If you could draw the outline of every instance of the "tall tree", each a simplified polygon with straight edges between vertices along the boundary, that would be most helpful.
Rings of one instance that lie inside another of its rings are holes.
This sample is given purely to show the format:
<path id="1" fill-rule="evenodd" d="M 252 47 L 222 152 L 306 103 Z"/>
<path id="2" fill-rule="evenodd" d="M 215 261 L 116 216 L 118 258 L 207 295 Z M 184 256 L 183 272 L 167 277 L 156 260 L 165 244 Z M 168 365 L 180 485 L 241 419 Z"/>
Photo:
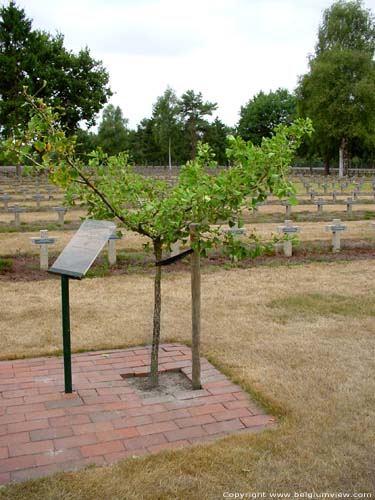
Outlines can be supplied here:
<path id="1" fill-rule="evenodd" d="M 129 149 L 128 133 L 127 128 L 128 120 L 123 117 L 122 109 L 118 106 L 116 107 L 112 104 L 110 104 L 104 109 L 97 136 L 97 144 L 101 147 L 103 151 L 111 155 L 114 155 Z"/>
<path id="2" fill-rule="evenodd" d="M 208 143 L 210 146 L 215 156 L 215 160 L 217 161 L 219 165 L 227 165 L 227 159 L 226 150 L 229 145 L 228 138 L 231 132 L 230 128 L 223 123 L 217 116 L 212 123 L 208 125 L 203 135 L 203 142 Z"/>
<path id="3" fill-rule="evenodd" d="M 153 107 L 153 111 L 152 115 L 154 136 L 156 144 L 159 146 L 161 156 L 163 161 L 167 161 L 170 169 L 172 165 L 172 155 L 176 150 L 176 143 L 178 136 L 181 132 L 181 127 L 178 118 L 178 114 L 179 110 L 178 105 L 178 99 L 173 89 L 168 87 L 162 96 L 158 97 L 156 102 Z"/>
<path id="4" fill-rule="evenodd" d="M 21 105 L 23 87 L 27 86 L 29 93 L 41 95 L 49 102 L 64 109 L 62 121 L 72 131 L 80 121 L 86 121 L 89 125 L 93 123 L 96 113 L 103 107 L 111 93 L 108 85 L 109 77 L 101 62 L 92 59 L 88 48 L 82 49 L 77 55 L 65 49 L 63 44 L 64 38 L 62 34 L 52 36 L 48 33 L 32 29 L 32 21 L 27 18 L 24 10 L 16 6 L 12 0 L 8 5 L 0 8 L 0 130 L 3 135 L 7 135 L 19 127 L 25 126 L 28 120 L 28 111 Z"/>
<path id="5" fill-rule="evenodd" d="M 201 91 L 197 94 L 192 90 L 187 90 L 181 97 L 179 101 L 179 110 L 187 132 L 189 137 L 191 149 L 191 157 L 193 160 L 196 156 L 198 143 L 207 127 L 208 123 L 205 117 L 207 116 L 211 116 L 213 111 L 217 109 L 217 104 L 207 101 L 203 101 L 203 97 Z"/>
<path id="6" fill-rule="evenodd" d="M 296 116 L 296 99 L 294 95 L 290 94 L 288 90 L 280 88 L 274 92 L 270 91 L 267 95 L 262 90 L 245 104 L 247 105 L 241 107 L 240 118 L 237 129 L 240 136 L 247 140 L 249 140 L 258 145 L 261 143 L 263 137 L 269 137 L 276 126 L 281 124 L 288 125 L 293 122 Z"/>
<path id="7" fill-rule="evenodd" d="M 309 73 L 301 77 L 297 91 L 299 102 L 299 110 L 302 116 L 309 116 L 313 120 L 315 131 L 314 141 L 319 148 L 328 166 L 334 149 L 339 152 L 339 176 L 346 175 L 350 151 L 354 143 L 362 143 L 364 147 L 370 147 L 375 141 L 375 116 L 373 112 L 375 105 L 375 63 L 373 59 L 375 46 L 375 22 L 371 12 L 363 8 L 360 1 L 345 2 L 340 0 L 324 12 L 322 25 L 320 27 L 315 56 L 309 60 Z"/>

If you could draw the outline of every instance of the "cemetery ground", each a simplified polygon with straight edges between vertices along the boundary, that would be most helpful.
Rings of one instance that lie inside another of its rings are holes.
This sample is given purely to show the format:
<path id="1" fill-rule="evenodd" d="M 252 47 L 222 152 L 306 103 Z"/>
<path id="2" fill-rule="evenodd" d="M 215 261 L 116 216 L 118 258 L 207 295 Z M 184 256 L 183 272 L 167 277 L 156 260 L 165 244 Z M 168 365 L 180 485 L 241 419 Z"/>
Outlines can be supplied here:
<path id="1" fill-rule="evenodd" d="M 374 336 L 375 272 L 373 259 L 361 261 L 307 264 L 303 266 L 256 267 L 245 269 L 205 269 L 202 276 L 202 354 L 234 381 L 250 392 L 279 421 L 276 428 L 258 433 L 232 435 L 219 441 L 176 450 L 165 450 L 151 456 L 131 457 L 116 465 L 67 473 L 0 489 L 0 498 L 33 499 L 161 498 L 221 498 L 224 492 L 264 492 L 341 491 L 374 492 L 375 395 L 374 368 Z M 152 320 L 152 274 L 135 274 L 90 279 L 71 283 L 72 346 L 75 351 L 105 349 L 148 343 Z M 61 349 L 59 279 L 45 281 L 23 282 L 1 282 L 2 312 L 1 352 L 5 358 L 57 353 Z M 162 342 L 190 343 L 190 278 L 188 272 L 179 271 L 166 274 L 163 285 Z"/>
<path id="2" fill-rule="evenodd" d="M 299 245 L 290 259 L 280 253 L 234 263 L 217 253 L 202 262 L 202 356 L 251 395 L 264 410 L 277 419 L 277 425 L 259 432 L 234 434 L 213 442 L 203 442 L 179 449 L 167 449 L 143 456 L 131 455 L 121 462 L 105 467 L 88 466 L 85 470 L 59 473 L 50 477 L 1 487 L 0 498 L 16 500 L 63 499 L 85 500 L 110 499 L 216 499 L 237 492 L 257 493 L 265 499 L 271 492 L 302 495 L 309 493 L 375 493 L 375 384 L 373 376 L 375 365 L 375 231 L 371 224 L 375 219 L 374 204 L 364 200 L 347 213 L 345 206 L 326 206 L 320 214 L 314 205 L 293 207 L 291 219 L 301 228 Z M 68 212 L 64 226 L 58 226 L 56 213 L 41 210 L 23 214 L 20 228 L 12 227 L 13 214 L 0 213 L 0 262 L 8 262 L 0 273 L 1 314 L 0 360 L 62 355 L 60 280 L 38 270 L 38 248 L 29 242 L 45 227 L 59 240 L 50 249 L 50 263 L 79 226 L 80 211 Z M 118 264 L 110 269 L 104 256 L 88 278 L 81 282 L 71 281 L 71 334 L 73 351 L 78 353 L 146 345 L 150 343 L 153 311 L 153 262 L 142 250 L 143 239 L 127 232 L 118 243 Z M 190 263 L 187 259 L 162 270 L 162 341 L 190 345 L 191 333 Z M 285 207 L 269 204 L 254 214 L 245 214 L 246 229 L 256 227 L 259 234 L 269 237 L 285 219 Z M 331 235 L 324 228 L 336 216 L 348 226 L 344 235 L 342 252 L 333 254 L 330 245 Z"/>

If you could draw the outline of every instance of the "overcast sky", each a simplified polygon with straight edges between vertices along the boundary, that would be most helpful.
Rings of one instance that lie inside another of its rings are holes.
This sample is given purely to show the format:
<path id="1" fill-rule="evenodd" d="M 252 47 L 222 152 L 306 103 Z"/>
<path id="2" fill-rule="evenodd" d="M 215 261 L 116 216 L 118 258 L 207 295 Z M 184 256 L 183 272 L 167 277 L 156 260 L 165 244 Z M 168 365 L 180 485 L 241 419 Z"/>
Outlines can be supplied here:
<path id="1" fill-rule="evenodd" d="M 132 128 L 143 118 L 151 116 L 152 105 L 169 85 L 180 95 L 188 89 L 203 92 L 204 99 L 218 103 L 217 116 L 228 125 L 233 125 L 238 121 L 240 108 L 262 89 L 265 93 L 283 86 L 293 92 L 300 75 L 307 71 L 307 56 L 313 52 L 323 11 L 332 4 L 330 0 L 81 0 L 18 0 L 17 3 L 33 21 L 33 27 L 55 34 L 59 32 L 65 36 L 65 48 L 76 52 L 88 45 L 93 57 L 102 61 L 110 76 L 110 85 L 114 94 L 110 102 L 121 107 Z M 364 6 L 375 11 L 375 0 L 365 0 Z M 8 5 L 8 0 L 0 0 L 0 5 Z"/>

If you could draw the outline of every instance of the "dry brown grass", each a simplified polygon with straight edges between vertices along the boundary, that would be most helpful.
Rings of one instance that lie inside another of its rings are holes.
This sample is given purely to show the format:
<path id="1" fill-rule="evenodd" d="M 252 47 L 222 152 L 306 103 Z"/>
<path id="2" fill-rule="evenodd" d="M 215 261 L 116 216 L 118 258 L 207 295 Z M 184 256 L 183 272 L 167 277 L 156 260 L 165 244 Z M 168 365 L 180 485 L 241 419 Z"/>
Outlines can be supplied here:
<path id="1" fill-rule="evenodd" d="M 375 365 L 375 323 L 374 318 L 375 288 L 375 269 L 372 261 L 358 261 L 349 263 L 311 264 L 303 266 L 204 272 L 202 278 L 202 352 L 246 387 L 258 393 L 275 412 L 284 415 L 278 429 L 257 434 L 232 436 L 213 444 L 141 458 L 127 460 L 116 466 L 67 474 L 3 490 L 0 497 L 14 500 L 47 499 L 96 500 L 100 498 L 118 499 L 220 499 L 225 492 L 350 492 L 375 492 L 374 466 L 375 446 L 375 384 L 373 376 Z M 71 300 L 72 342 L 74 349 L 138 344 L 149 341 L 152 321 L 152 275 L 127 276 L 71 282 Z M 0 347 L 3 355 L 48 353 L 61 347 L 59 280 L 31 283 L 0 283 L 0 293 L 2 298 Z M 165 276 L 163 285 L 162 340 L 190 341 L 190 285 L 188 273 L 175 273 Z"/>
<path id="2" fill-rule="evenodd" d="M 21 223 L 25 223 L 30 224 L 37 222 L 41 222 L 58 223 L 58 214 L 51 209 L 50 210 L 37 212 L 38 211 L 33 211 L 22 213 L 20 217 Z M 76 221 L 80 220 L 80 218 L 86 216 L 86 211 L 82 210 L 71 210 L 66 213 L 65 220 Z M 14 223 L 14 214 L 11 212 L 0 212 L 0 222 L 5 223 Z M 58 206 L 56 203 L 52 206 Z"/>

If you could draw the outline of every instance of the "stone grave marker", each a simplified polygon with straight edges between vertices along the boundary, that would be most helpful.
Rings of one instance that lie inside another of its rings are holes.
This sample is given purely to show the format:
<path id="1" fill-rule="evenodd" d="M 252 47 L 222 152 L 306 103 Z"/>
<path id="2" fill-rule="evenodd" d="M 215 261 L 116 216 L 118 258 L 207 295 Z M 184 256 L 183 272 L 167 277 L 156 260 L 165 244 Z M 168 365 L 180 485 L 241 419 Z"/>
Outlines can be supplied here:
<path id="1" fill-rule="evenodd" d="M 333 219 L 332 224 L 326 226 L 326 230 L 332 233 L 332 242 L 333 252 L 339 252 L 341 247 L 341 242 L 340 240 L 341 232 L 347 229 L 347 226 L 342 224 L 340 219 Z"/>
<path id="2" fill-rule="evenodd" d="M 6 211 L 8 210 L 8 204 L 12 199 L 13 198 L 7 195 L 3 195 L 5 196 L 0 196 L 0 201 L 4 202 L 3 203 L 3 206 Z"/>
<path id="3" fill-rule="evenodd" d="M 21 213 L 23 213 L 27 211 L 27 208 L 25 207 L 14 206 L 14 207 L 9 209 L 8 211 L 11 212 L 13 212 L 15 217 L 15 225 L 16 227 L 20 226 L 20 217 Z"/>
<path id="4" fill-rule="evenodd" d="M 298 226 L 293 226 L 293 221 L 291 220 L 285 220 L 284 222 L 284 226 L 280 226 L 276 229 L 279 233 L 283 233 L 285 235 L 296 234 L 300 230 Z M 283 247 L 284 253 L 285 256 L 290 257 L 292 256 L 292 241 L 288 239 L 285 239 L 283 243 Z"/>
<path id="5" fill-rule="evenodd" d="M 31 238 L 33 244 L 39 245 L 40 249 L 40 270 L 48 270 L 48 246 L 54 244 L 58 239 L 49 237 L 48 230 L 40 230 L 40 238 Z"/>
<path id="6" fill-rule="evenodd" d="M 323 206 L 327 203 L 324 199 L 320 198 L 319 199 L 314 202 L 314 203 L 317 207 L 318 214 L 323 212 Z"/>
<path id="7" fill-rule="evenodd" d="M 352 207 L 356 202 L 350 197 L 349 196 L 345 202 L 346 204 L 346 209 L 347 213 L 352 213 Z"/>
<path id="8" fill-rule="evenodd" d="M 62 227 L 64 224 L 64 219 L 65 215 L 68 210 L 66 207 L 53 207 L 53 209 L 58 215 L 58 222 Z"/>

